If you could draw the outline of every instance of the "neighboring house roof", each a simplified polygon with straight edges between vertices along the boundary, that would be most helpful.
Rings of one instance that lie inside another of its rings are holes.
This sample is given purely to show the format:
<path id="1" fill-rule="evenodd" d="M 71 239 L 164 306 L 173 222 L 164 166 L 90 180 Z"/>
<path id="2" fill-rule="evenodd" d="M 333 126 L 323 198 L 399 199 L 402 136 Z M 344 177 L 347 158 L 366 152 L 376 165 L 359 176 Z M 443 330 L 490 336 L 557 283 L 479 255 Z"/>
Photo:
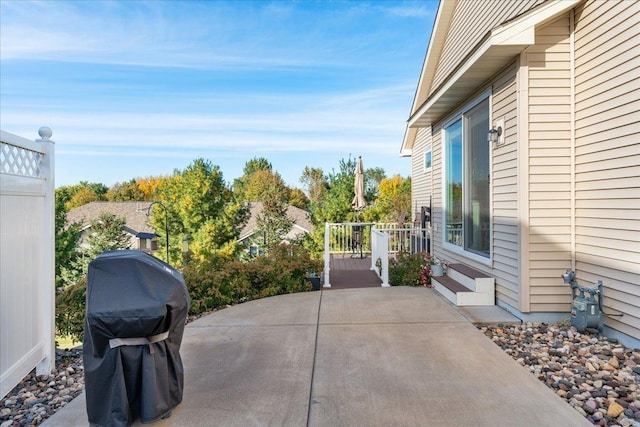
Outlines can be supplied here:
<path id="1" fill-rule="evenodd" d="M 314 228 L 310 218 L 309 212 L 291 205 L 287 209 L 287 215 L 293 222 L 293 227 L 291 231 L 298 230 L 298 234 L 302 232 L 306 233 L 310 233 Z M 241 231 L 239 238 L 240 241 L 243 241 L 258 231 L 257 216 L 263 212 L 263 206 L 262 202 L 249 202 L 250 214 L 248 221 Z"/>
<path id="2" fill-rule="evenodd" d="M 150 238 L 156 235 L 153 230 L 148 224 L 148 219 L 147 215 L 148 209 L 152 202 L 145 201 L 139 202 L 135 201 L 119 202 L 113 202 L 95 201 L 73 209 L 68 212 L 67 217 L 68 223 L 78 222 L 82 224 L 82 228 L 89 228 L 90 222 L 100 217 L 101 214 L 108 213 L 125 218 L 125 231 L 135 236 L 142 233 L 140 237 Z"/>
<path id="3" fill-rule="evenodd" d="M 564 1 L 547 1 L 520 15 L 492 27 L 460 62 L 456 63 L 451 73 L 441 82 L 434 87 L 434 75 L 441 61 L 443 45 L 450 30 L 456 2 L 441 1 L 429 45 L 400 152 L 401 156 L 410 156 L 417 134 L 417 128 L 428 127 L 476 90 L 479 82 L 485 81 L 507 65 L 517 55 L 526 48 L 535 44 L 536 30 L 553 19 L 573 8 L 581 0 L 566 0 Z"/>

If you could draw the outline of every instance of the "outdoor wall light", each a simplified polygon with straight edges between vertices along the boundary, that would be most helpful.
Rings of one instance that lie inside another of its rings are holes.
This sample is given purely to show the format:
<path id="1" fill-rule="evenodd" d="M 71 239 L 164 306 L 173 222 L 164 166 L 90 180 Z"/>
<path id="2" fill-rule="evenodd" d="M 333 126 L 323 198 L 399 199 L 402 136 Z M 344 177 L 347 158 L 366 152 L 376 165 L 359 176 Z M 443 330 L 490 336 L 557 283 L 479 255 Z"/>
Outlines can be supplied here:
<path id="1" fill-rule="evenodd" d="M 504 143 L 504 135 L 503 137 L 504 129 L 504 119 L 496 119 L 494 126 L 488 131 L 488 141 L 496 148 Z"/>

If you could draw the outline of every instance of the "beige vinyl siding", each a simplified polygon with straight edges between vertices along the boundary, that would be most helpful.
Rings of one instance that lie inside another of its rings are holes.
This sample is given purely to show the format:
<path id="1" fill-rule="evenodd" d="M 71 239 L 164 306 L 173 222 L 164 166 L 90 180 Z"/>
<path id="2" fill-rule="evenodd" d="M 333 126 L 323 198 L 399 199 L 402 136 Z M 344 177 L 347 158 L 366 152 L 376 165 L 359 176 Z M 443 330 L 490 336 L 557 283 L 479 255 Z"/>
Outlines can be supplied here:
<path id="1" fill-rule="evenodd" d="M 433 203 L 432 212 L 432 252 L 436 253 L 438 256 L 442 257 L 443 223 L 442 176 L 443 170 L 442 147 L 442 123 L 438 123 L 432 126 L 432 187 L 433 195 L 432 199 Z"/>
<path id="2" fill-rule="evenodd" d="M 505 124 L 504 135 L 505 139 L 503 145 L 492 149 L 492 170 L 491 174 L 492 192 L 492 206 L 493 234 L 492 245 L 493 265 L 492 274 L 496 281 L 496 297 L 514 307 L 518 307 L 520 288 L 519 284 L 518 203 L 517 173 L 517 139 L 518 135 L 517 124 L 517 88 L 516 77 L 518 61 L 511 64 L 497 77 L 492 86 L 491 121 L 502 118 Z"/>
<path id="3" fill-rule="evenodd" d="M 491 1 L 479 0 L 466 0 L 457 2 L 454 14 L 437 68 L 430 91 L 431 94 L 449 75 L 453 70 L 473 49 L 491 29 L 522 14 L 540 4 L 546 0 L 495 0 Z"/>
<path id="4" fill-rule="evenodd" d="M 575 124 L 575 188 L 576 220 L 575 235 L 576 269 L 579 282 L 592 285 L 601 279 L 604 284 L 604 310 L 612 313 L 623 312 L 623 317 L 605 317 L 605 325 L 637 338 L 640 336 L 640 84 L 640 1 L 587 1 L 576 8 L 575 49 Z"/>
<path id="5" fill-rule="evenodd" d="M 422 206 L 429 206 L 431 191 L 431 171 L 424 171 L 424 153 L 431 149 L 431 128 L 421 128 L 417 130 L 416 140 L 413 149 L 411 158 L 412 168 L 411 180 L 412 194 L 412 214 L 408 221 L 412 221 L 420 216 Z"/>
<path id="6" fill-rule="evenodd" d="M 536 31 L 536 44 L 527 49 L 526 56 L 528 67 L 528 97 L 529 101 L 528 122 L 529 129 L 528 170 L 521 171 L 523 179 L 528 179 L 529 202 L 528 212 L 529 220 L 528 264 L 530 312 L 567 312 L 570 301 L 570 289 L 560 281 L 560 273 L 571 266 L 571 191 L 571 68 L 570 19 L 567 14 Z"/>

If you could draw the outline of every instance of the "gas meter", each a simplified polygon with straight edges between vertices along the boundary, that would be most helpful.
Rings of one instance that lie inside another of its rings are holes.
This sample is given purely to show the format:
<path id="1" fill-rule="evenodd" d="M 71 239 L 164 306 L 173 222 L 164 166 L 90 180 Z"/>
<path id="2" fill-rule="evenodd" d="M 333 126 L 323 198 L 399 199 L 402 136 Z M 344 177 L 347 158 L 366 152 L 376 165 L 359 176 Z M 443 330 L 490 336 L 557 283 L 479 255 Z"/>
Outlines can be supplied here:
<path id="1" fill-rule="evenodd" d="M 572 290 L 571 294 L 572 298 L 571 307 L 571 323 L 577 330 L 581 332 L 588 328 L 598 329 L 601 333 L 603 327 L 602 310 L 602 300 L 603 282 L 599 280 L 596 288 L 585 287 L 578 284 L 573 270 L 568 270 L 561 276 L 565 282 L 570 285 Z"/>

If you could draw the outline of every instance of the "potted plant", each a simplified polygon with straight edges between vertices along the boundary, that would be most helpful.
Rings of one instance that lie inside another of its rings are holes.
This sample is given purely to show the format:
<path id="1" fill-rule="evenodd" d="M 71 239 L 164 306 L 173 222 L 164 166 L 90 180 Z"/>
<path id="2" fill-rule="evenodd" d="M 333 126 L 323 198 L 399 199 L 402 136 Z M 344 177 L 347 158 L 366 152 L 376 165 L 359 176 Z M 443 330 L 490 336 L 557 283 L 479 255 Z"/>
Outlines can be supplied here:
<path id="1" fill-rule="evenodd" d="M 313 290 L 316 291 L 320 289 L 321 282 L 321 278 L 320 276 L 315 269 L 311 269 L 307 270 L 305 279 L 311 283 L 312 287 Z"/>

